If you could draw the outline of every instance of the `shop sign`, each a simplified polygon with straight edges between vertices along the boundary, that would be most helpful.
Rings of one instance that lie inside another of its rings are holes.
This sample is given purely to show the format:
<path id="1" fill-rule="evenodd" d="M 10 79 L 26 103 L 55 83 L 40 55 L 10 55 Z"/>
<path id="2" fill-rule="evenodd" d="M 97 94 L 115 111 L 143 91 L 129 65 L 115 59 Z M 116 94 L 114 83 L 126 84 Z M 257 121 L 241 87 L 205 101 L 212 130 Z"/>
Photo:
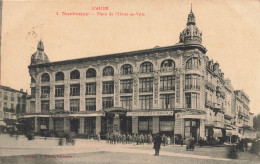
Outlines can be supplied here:
<path id="1" fill-rule="evenodd" d="M 174 121 L 160 121 L 160 131 L 174 131 Z"/>
<path id="2" fill-rule="evenodd" d="M 127 112 L 127 116 L 173 116 L 174 112 L 172 111 L 149 111 L 145 112 Z"/>
<path id="3" fill-rule="evenodd" d="M 183 114 L 178 118 L 187 118 L 200 119 L 206 119 L 205 115 L 191 115 L 187 114 Z"/>

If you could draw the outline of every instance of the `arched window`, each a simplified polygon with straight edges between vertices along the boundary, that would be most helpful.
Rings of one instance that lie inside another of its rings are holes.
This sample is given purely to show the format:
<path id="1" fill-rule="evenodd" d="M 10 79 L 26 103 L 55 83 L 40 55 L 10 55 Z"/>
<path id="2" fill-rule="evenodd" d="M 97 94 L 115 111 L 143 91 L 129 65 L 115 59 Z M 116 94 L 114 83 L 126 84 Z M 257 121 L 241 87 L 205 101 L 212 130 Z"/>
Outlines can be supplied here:
<path id="1" fill-rule="evenodd" d="M 50 81 L 50 77 L 48 73 L 43 73 L 45 74 L 42 74 L 41 78 L 41 82 L 49 82 Z"/>
<path id="2" fill-rule="evenodd" d="M 36 83 L 36 81 L 32 76 L 31 79 L 31 83 Z"/>
<path id="3" fill-rule="evenodd" d="M 91 78 L 96 77 L 96 70 L 93 68 L 89 68 L 86 73 L 86 78 Z"/>
<path id="4" fill-rule="evenodd" d="M 200 64 L 201 64 L 199 58 L 195 57 L 191 57 L 193 58 L 188 59 L 186 63 L 186 69 L 194 69 L 199 68 Z"/>
<path id="5" fill-rule="evenodd" d="M 143 73 L 152 72 L 153 70 L 153 64 L 150 62 L 145 62 L 141 64 L 140 69 L 141 73 Z"/>
<path id="6" fill-rule="evenodd" d="M 103 72 L 103 76 L 113 76 L 114 74 L 114 69 L 110 66 L 108 66 L 104 68 Z"/>
<path id="7" fill-rule="evenodd" d="M 133 72 L 133 68 L 130 64 L 126 64 L 122 66 L 121 69 L 121 74 L 123 75 L 132 74 Z"/>
<path id="8" fill-rule="evenodd" d="M 62 72 L 58 72 L 57 74 L 56 72 L 55 81 L 63 81 L 64 79 L 64 73 Z"/>
<path id="9" fill-rule="evenodd" d="M 71 72 L 70 75 L 70 79 L 80 79 L 80 72 L 77 70 L 75 70 Z"/>
<path id="10" fill-rule="evenodd" d="M 161 64 L 161 69 L 164 70 L 171 70 L 175 68 L 175 64 L 173 60 L 169 59 L 168 60 L 164 60 Z"/>

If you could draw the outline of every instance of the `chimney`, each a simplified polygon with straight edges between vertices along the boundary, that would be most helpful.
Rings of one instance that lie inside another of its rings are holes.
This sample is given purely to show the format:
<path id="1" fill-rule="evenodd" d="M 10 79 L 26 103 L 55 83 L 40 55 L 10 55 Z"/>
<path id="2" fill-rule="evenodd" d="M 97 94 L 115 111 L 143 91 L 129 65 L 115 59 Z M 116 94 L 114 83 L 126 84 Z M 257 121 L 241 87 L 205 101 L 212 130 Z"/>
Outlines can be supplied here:
<path id="1" fill-rule="evenodd" d="M 23 89 L 20 89 L 20 92 L 23 92 Z"/>

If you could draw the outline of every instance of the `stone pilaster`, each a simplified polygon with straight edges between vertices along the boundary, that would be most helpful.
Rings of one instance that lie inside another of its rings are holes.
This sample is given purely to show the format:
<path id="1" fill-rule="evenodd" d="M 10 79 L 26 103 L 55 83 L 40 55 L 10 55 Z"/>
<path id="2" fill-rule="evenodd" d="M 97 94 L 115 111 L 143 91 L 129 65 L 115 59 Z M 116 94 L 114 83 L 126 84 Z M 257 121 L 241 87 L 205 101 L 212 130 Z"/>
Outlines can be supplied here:
<path id="1" fill-rule="evenodd" d="M 85 99 L 86 85 L 83 79 L 81 79 L 80 82 L 80 111 L 85 111 Z M 82 75 L 84 74 L 83 72 Z"/>
<path id="2" fill-rule="evenodd" d="M 176 134 L 181 134 L 181 126 L 182 124 L 180 116 L 181 114 L 180 113 L 176 113 L 175 115 L 175 119 L 174 132 Z"/>
<path id="3" fill-rule="evenodd" d="M 98 77 L 97 75 L 96 82 L 96 110 L 98 111 L 102 110 L 102 78 L 100 74 Z M 98 70 L 97 72 L 99 72 Z"/>
<path id="4" fill-rule="evenodd" d="M 200 137 L 205 138 L 205 120 L 204 119 L 200 119 Z"/>
<path id="5" fill-rule="evenodd" d="M 133 110 L 138 110 L 139 108 L 139 79 L 137 73 L 136 73 L 134 74 L 133 75 Z M 138 126 L 137 128 L 137 134 L 138 132 Z"/>
<path id="6" fill-rule="evenodd" d="M 153 120 L 152 123 L 153 123 L 152 130 L 153 135 L 154 134 L 159 133 L 159 116 L 154 116 L 152 120 Z"/>
<path id="7" fill-rule="evenodd" d="M 38 84 L 36 87 L 35 103 L 35 113 L 41 113 L 41 88 Z"/>
<path id="8" fill-rule="evenodd" d="M 34 124 L 34 132 L 38 132 L 39 130 L 39 122 L 38 117 L 33 118 L 35 119 Z"/>
<path id="9" fill-rule="evenodd" d="M 50 99 L 50 110 L 54 110 L 55 108 L 55 98 L 54 100 L 55 96 L 55 84 L 54 86 L 55 82 L 54 84 L 55 80 L 55 75 L 54 71 L 51 75 L 50 73 L 50 97 L 49 95 Z"/>
<path id="10" fill-rule="evenodd" d="M 64 120 L 64 132 L 69 132 L 70 130 L 70 123 L 69 119 L 65 117 Z"/>
<path id="11" fill-rule="evenodd" d="M 84 134 L 84 117 L 80 117 L 80 125 L 79 132 L 80 134 Z"/>
<path id="12" fill-rule="evenodd" d="M 64 85 L 64 110 L 66 111 L 70 111 L 70 101 L 69 96 L 70 98 L 69 94 L 70 96 L 70 84 L 69 86 L 68 81 L 66 81 Z"/>
<path id="13" fill-rule="evenodd" d="M 138 117 L 137 116 L 133 116 L 132 119 L 132 133 L 134 134 L 138 134 Z"/>
<path id="14" fill-rule="evenodd" d="M 153 84 L 153 94 L 154 92 L 153 97 L 153 101 L 154 99 L 153 103 L 153 107 L 154 109 L 158 109 L 159 107 L 159 79 L 160 81 L 159 77 L 160 79 L 158 72 L 156 72 L 154 73 Z"/>
<path id="15" fill-rule="evenodd" d="M 100 133 L 101 131 L 101 117 L 96 117 L 96 135 Z"/>
<path id="16" fill-rule="evenodd" d="M 120 83 L 119 76 L 117 73 L 114 77 L 114 107 L 120 107 Z"/>
<path id="17" fill-rule="evenodd" d="M 118 114 L 115 114 L 114 118 L 113 119 L 113 132 L 120 132 L 120 119 Z"/>
<path id="18" fill-rule="evenodd" d="M 53 130 L 54 129 L 53 118 L 50 117 L 49 120 L 49 130 Z"/>

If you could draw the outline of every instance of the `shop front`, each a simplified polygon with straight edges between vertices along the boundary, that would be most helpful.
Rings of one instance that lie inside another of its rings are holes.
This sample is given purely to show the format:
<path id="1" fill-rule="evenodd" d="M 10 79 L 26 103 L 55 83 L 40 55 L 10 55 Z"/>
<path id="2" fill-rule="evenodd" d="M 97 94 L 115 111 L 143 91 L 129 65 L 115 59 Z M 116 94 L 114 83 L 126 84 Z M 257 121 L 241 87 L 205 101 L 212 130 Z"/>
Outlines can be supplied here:
<path id="1" fill-rule="evenodd" d="M 159 119 L 160 123 L 159 121 L 159 130 L 160 134 L 167 136 L 174 136 L 174 117 L 172 116 L 160 116 Z"/>

